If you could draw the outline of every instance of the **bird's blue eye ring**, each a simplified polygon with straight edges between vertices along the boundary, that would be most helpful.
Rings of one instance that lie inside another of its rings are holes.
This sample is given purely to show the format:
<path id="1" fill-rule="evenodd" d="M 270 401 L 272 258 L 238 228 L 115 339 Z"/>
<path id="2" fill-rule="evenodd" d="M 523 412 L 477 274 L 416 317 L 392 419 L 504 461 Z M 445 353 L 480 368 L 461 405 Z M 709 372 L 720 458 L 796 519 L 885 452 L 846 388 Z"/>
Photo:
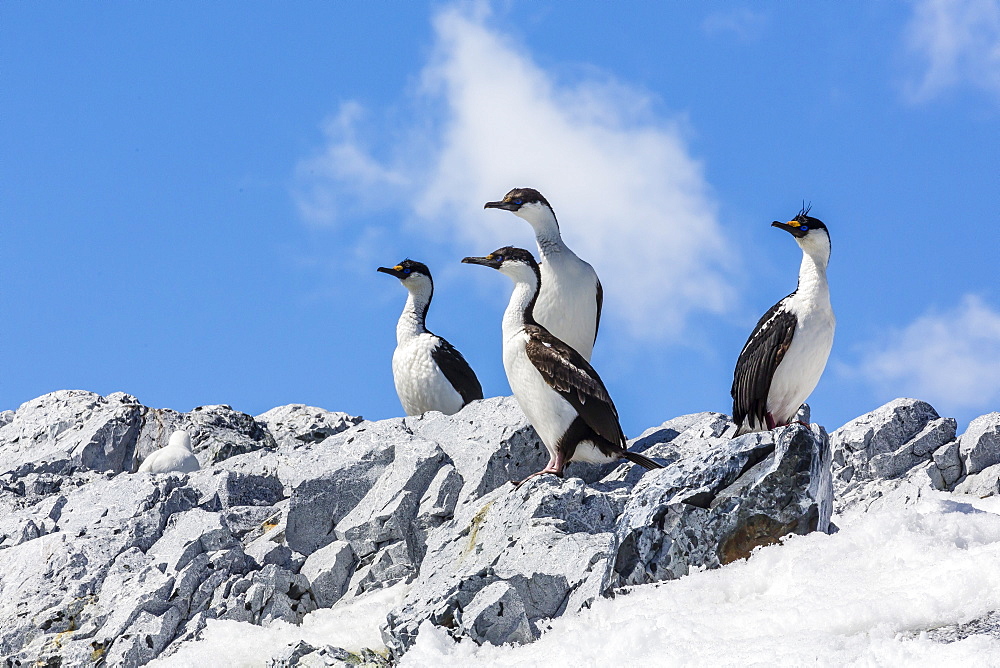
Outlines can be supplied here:
<path id="1" fill-rule="evenodd" d="M 504 261 L 504 257 L 501 255 L 496 255 L 495 257 L 494 255 L 494 260 L 501 263 Z"/>
<path id="2" fill-rule="evenodd" d="M 521 205 L 523 202 L 523 200 L 521 199 L 516 199 L 512 202 L 516 205 Z"/>
<path id="3" fill-rule="evenodd" d="M 411 273 L 411 269 L 409 268 L 404 268 L 403 273 L 407 274 Z"/>
<path id="4" fill-rule="evenodd" d="M 801 225 L 799 229 L 804 232 L 807 232 L 809 229 L 809 227 L 805 225 Z"/>

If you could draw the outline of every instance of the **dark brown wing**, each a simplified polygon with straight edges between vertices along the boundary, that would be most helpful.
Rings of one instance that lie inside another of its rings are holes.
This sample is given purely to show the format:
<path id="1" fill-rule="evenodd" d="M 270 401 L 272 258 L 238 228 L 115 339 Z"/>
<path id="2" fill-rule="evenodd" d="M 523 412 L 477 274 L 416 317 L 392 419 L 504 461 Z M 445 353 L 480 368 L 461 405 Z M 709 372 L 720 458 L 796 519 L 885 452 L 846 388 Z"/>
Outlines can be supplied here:
<path id="1" fill-rule="evenodd" d="M 604 295 L 603 291 L 603 287 L 598 277 L 596 285 L 596 293 L 597 311 L 595 327 L 594 341 L 596 342 L 597 335 L 599 330 L 602 312 Z"/>
<path id="2" fill-rule="evenodd" d="M 774 373 L 791 343 L 797 322 L 796 315 L 781 309 L 790 296 L 774 305 L 758 322 L 740 354 L 736 365 L 731 393 L 733 400 L 733 420 L 739 426 L 745 421 L 765 424 L 768 411 L 766 403 Z"/>
<path id="3" fill-rule="evenodd" d="M 541 327 L 530 325 L 524 328 L 529 337 L 526 346 L 527 356 L 546 382 L 551 387 L 570 403 L 587 425 L 600 436 L 615 444 L 625 447 L 625 438 L 620 425 L 617 411 L 600 377 L 590 364 L 574 349 Z"/>
<path id="4" fill-rule="evenodd" d="M 463 406 L 474 400 L 483 399 L 483 391 L 476 375 L 459 351 L 443 338 L 437 336 L 439 344 L 432 350 L 432 356 L 446 378 L 461 396 L 463 400 Z"/>

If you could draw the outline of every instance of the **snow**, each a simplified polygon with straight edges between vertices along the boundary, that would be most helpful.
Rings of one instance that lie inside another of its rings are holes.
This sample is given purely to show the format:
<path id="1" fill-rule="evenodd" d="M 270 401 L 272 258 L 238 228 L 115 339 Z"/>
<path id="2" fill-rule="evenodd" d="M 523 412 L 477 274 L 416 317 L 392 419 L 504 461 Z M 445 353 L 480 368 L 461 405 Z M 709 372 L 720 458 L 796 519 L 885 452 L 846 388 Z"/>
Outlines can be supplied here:
<path id="1" fill-rule="evenodd" d="M 680 666 L 846 665 L 861 666 L 1000 666 L 1000 638 L 975 636 L 950 644 L 934 642 L 923 631 L 946 625 L 968 622 L 1000 608 L 1000 501 L 936 492 L 915 506 L 835 518 L 841 529 L 834 535 L 789 536 L 782 544 L 759 549 L 750 558 L 716 570 L 698 571 L 676 581 L 635 587 L 613 599 L 596 600 L 589 610 L 550 621 L 539 641 L 526 646 L 480 647 L 469 641 L 455 642 L 445 631 L 424 623 L 415 646 L 401 659 L 401 668 L 483 665 L 496 666 L 606 666 L 629 665 Z M 333 645 L 356 651 L 362 647 L 383 648 L 379 630 L 386 613 L 402 601 L 406 587 L 397 586 L 306 617 L 301 627 L 279 622 L 267 628 L 234 622 L 210 620 L 202 638 L 154 666 L 261 666 L 286 646 L 303 639 L 316 646 Z"/>
<path id="2" fill-rule="evenodd" d="M 676 581 L 633 588 L 626 596 L 596 601 L 588 611 L 551 621 L 541 640 L 527 646 L 479 647 L 468 641 L 456 643 L 445 632 L 425 623 L 414 647 L 402 658 L 402 667 L 490 665 L 602 666 L 619 665 L 695 666 L 812 665 L 933 665 L 1000 666 L 1000 639 L 980 635 L 952 644 L 935 643 L 918 631 L 974 619 L 1000 607 L 1000 508 L 994 500 L 974 508 L 968 498 L 942 494 L 911 508 L 841 519 L 846 524 L 837 535 L 790 536 L 783 544 L 759 549 L 748 559 L 717 570 L 697 572 Z"/>
<path id="3" fill-rule="evenodd" d="M 330 645 L 356 652 L 363 648 L 384 649 L 380 628 L 388 611 L 401 604 L 409 585 L 400 584 L 392 587 L 368 593 L 341 605 L 317 610 L 305 616 L 300 626 L 278 620 L 267 627 L 227 620 L 208 620 L 200 640 L 186 644 L 177 652 L 169 657 L 151 662 L 150 666 L 161 668 L 254 668 L 266 666 L 268 660 L 287 646 L 304 640 L 316 647 Z"/>

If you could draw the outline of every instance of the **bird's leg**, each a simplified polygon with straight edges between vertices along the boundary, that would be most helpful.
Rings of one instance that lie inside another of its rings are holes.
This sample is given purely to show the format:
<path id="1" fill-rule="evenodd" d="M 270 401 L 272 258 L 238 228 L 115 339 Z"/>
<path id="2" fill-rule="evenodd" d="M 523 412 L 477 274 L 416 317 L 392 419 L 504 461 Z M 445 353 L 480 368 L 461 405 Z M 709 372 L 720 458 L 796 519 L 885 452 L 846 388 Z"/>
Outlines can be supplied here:
<path id="1" fill-rule="evenodd" d="M 551 472 L 561 478 L 563 477 L 563 471 L 567 463 L 565 460 L 565 455 L 560 448 L 557 451 L 547 467 L 547 469 L 554 468 Z"/>
<path id="2" fill-rule="evenodd" d="M 800 420 L 795 420 L 789 424 L 795 423 L 799 424 L 811 429 L 811 425 L 810 424 Z"/>
<path id="3" fill-rule="evenodd" d="M 514 484 L 516 489 L 532 478 L 545 474 L 550 473 L 562 478 L 563 474 L 562 469 L 565 467 L 564 458 L 561 454 L 557 454 L 552 457 L 544 469 L 541 470 L 528 476 L 522 480 Z"/>
<path id="4" fill-rule="evenodd" d="M 775 420 L 770 412 L 765 414 L 766 427 L 767 425 L 767 430 L 771 430 L 775 429 L 777 425 Z"/>

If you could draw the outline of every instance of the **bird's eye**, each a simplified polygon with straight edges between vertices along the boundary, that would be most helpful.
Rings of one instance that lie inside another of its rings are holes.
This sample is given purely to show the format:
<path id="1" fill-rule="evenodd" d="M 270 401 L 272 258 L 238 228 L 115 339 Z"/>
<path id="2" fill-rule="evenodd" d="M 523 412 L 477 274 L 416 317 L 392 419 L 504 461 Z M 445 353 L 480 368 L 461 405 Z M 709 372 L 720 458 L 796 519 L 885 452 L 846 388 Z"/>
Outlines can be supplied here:
<path id="1" fill-rule="evenodd" d="M 523 202 L 523 200 L 521 199 L 516 199 L 512 202 L 516 205 L 521 205 Z"/>
<path id="2" fill-rule="evenodd" d="M 807 232 L 809 229 L 809 227 L 805 225 L 801 225 L 799 229 L 804 232 Z"/>
<path id="3" fill-rule="evenodd" d="M 411 273 L 411 269 L 409 268 L 404 268 L 403 271 L 404 274 L 409 274 Z"/>
<path id="4" fill-rule="evenodd" d="M 495 255 L 493 259 L 498 262 L 502 262 L 501 263 L 504 261 L 504 256 L 500 255 Z"/>

